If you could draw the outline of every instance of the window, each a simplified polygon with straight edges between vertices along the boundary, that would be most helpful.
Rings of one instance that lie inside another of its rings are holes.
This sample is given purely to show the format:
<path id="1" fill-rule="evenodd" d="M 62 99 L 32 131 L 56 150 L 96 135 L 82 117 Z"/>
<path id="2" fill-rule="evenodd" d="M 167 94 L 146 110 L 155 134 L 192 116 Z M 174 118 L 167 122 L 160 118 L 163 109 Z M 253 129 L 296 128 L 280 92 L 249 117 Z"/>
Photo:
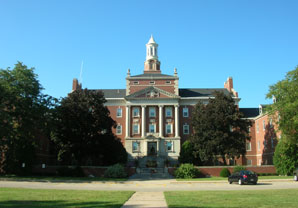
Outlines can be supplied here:
<path id="1" fill-rule="evenodd" d="M 187 107 L 186 107 L 184 108 L 183 109 L 183 117 L 188 117 L 189 116 L 189 112 Z"/>
<path id="2" fill-rule="evenodd" d="M 166 84 L 171 84 L 171 81 L 166 81 Z"/>
<path id="3" fill-rule="evenodd" d="M 155 107 L 150 107 L 149 110 L 149 117 L 156 117 L 156 111 Z"/>
<path id="4" fill-rule="evenodd" d="M 166 134 L 172 134 L 172 124 L 166 124 Z"/>
<path id="5" fill-rule="evenodd" d="M 270 127 L 272 127 L 272 122 L 273 124 L 272 119 L 273 118 L 270 118 L 269 123 L 270 123 Z"/>
<path id="6" fill-rule="evenodd" d="M 121 135 L 122 133 L 122 125 L 120 124 L 118 124 L 116 128 L 116 133 L 117 135 Z"/>
<path id="7" fill-rule="evenodd" d="M 263 129 L 265 132 L 266 125 L 265 124 L 265 120 L 263 120 Z"/>
<path id="8" fill-rule="evenodd" d="M 259 123 L 257 123 L 257 133 L 259 133 Z"/>
<path id="9" fill-rule="evenodd" d="M 170 107 L 166 107 L 165 110 L 165 117 L 172 117 L 172 108 Z"/>
<path id="10" fill-rule="evenodd" d="M 247 165 L 250 166 L 252 165 L 252 160 L 247 160 Z"/>
<path id="11" fill-rule="evenodd" d="M 166 151 L 173 151 L 173 142 L 171 141 L 166 141 Z"/>
<path id="12" fill-rule="evenodd" d="M 149 84 L 155 84 L 155 81 L 150 81 Z"/>
<path id="13" fill-rule="evenodd" d="M 258 165 L 261 166 L 262 164 L 262 159 L 259 159 L 258 161 Z"/>
<path id="14" fill-rule="evenodd" d="M 251 127 L 249 127 L 248 130 L 249 134 L 251 131 Z"/>
<path id="15" fill-rule="evenodd" d="M 139 124 L 138 123 L 134 123 L 133 126 L 133 134 L 139 134 Z"/>
<path id="16" fill-rule="evenodd" d="M 246 145 L 246 151 L 251 151 L 251 142 L 247 142 Z"/>
<path id="17" fill-rule="evenodd" d="M 271 141 L 271 147 L 274 148 L 274 138 L 272 136 Z"/>
<path id="18" fill-rule="evenodd" d="M 133 83 L 134 85 L 138 85 L 139 83 L 139 81 L 134 81 Z"/>
<path id="19" fill-rule="evenodd" d="M 183 127 L 183 134 L 189 134 L 189 125 L 188 124 L 184 124 Z"/>
<path id="20" fill-rule="evenodd" d="M 122 117 L 122 108 L 118 108 L 117 111 L 117 117 Z"/>
<path id="21" fill-rule="evenodd" d="M 139 152 L 140 150 L 140 143 L 135 141 L 135 142 L 132 143 L 132 148 L 133 152 Z"/>
<path id="22" fill-rule="evenodd" d="M 133 110 L 133 117 L 139 117 L 140 115 L 140 109 L 138 107 L 134 107 Z"/>
<path id="23" fill-rule="evenodd" d="M 156 132 L 155 129 L 155 124 L 149 124 L 149 132 L 151 133 L 155 133 Z"/>
<path id="24" fill-rule="evenodd" d="M 261 149 L 260 142 L 259 140 L 258 142 L 258 150 L 260 150 Z"/>

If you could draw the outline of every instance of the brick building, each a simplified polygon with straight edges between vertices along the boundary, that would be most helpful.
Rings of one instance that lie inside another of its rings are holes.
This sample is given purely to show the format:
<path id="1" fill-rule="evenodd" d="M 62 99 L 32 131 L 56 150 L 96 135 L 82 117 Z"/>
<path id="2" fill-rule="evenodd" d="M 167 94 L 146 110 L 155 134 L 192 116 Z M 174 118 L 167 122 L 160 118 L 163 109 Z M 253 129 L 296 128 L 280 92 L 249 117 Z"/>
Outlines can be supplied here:
<path id="1" fill-rule="evenodd" d="M 237 106 L 240 100 L 237 93 L 233 87 L 233 80 L 230 76 L 225 83 L 223 88 L 212 89 L 206 88 L 197 88 L 183 89 L 179 88 L 179 76 L 175 67 L 173 75 L 162 74 L 161 68 L 161 64 L 158 58 L 158 45 L 151 36 L 150 40 L 146 45 L 146 59 L 144 63 L 144 70 L 142 74 L 132 75 L 128 68 L 126 79 L 126 89 L 101 89 L 107 101 L 105 105 L 109 108 L 111 117 L 117 122 L 117 126 L 114 132 L 122 141 L 129 155 L 129 159 L 132 163 L 137 157 L 141 166 L 145 166 L 150 161 L 156 161 L 158 167 L 163 167 L 165 161 L 177 162 L 180 151 L 181 144 L 189 137 L 192 131 L 191 122 L 191 117 L 194 106 L 199 100 L 207 104 L 210 97 L 212 99 L 214 91 L 219 91 L 232 96 Z M 255 109 L 242 109 L 246 116 L 254 121 L 254 125 L 251 129 L 252 140 L 247 144 L 248 151 L 247 156 L 236 161 L 239 164 L 248 164 L 252 165 L 259 164 L 260 157 L 264 156 L 265 152 L 260 153 L 258 144 L 262 141 L 255 138 L 260 135 L 255 134 L 254 126 L 262 124 L 263 120 L 268 121 L 257 113 Z M 73 84 L 73 90 L 82 87 L 75 78 Z M 272 149 L 268 143 L 267 148 Z M 260 148 L 263 148 L 262 143 Z"/>

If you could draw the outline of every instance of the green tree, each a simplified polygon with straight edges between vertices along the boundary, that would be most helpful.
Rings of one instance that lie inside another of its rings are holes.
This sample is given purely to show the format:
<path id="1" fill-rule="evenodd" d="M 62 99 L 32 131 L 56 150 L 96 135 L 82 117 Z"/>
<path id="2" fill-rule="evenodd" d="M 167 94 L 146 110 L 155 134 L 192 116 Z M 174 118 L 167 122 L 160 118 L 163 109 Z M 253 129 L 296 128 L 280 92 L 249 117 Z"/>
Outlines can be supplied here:
<path id="1" fill-rule="evenodd" d="M 127 154 L 120 140 L 113 135 L 112 129 L 116 124 L 114 120 L 110 117 L 110 111 L 103 105 L 106 101 L 101 91 L 90 90 L 84 89 L 86 90 L 77 90 L 71 93 L 61 101 L 61 105 L 56 108 L 56 123 L 55 132 L 52 136 L 53 140 L 57 146 L 58 154 L 58 160 L 65 164 L 71 164 L 81 165 L 85 164 L 94 165 L 110 165 L 119 162 L 125 163 L 127 158 Z"/>
<path id="2" fill-rule="evenodd" d="M 34 160 L 36 135 L 41 132 L 44 127 L 46 114 L 48 111 L 48 102 L 50 98 L 41 93 L 42 88 L 37 78 L 37 76 L 34 72 L 34 68 L 29 68 L 20 62 L 19 61 L 11 71 L 10 68 L 0 70 L 0 133 L 0 149 L 4 157 L 0 161 L 0 165 L 1 171 L 8 173 L 23 173 L 30 170 Z M 25 168 L 21 168 L 22 163 L 25 163 Z"/>
<path id="3" fill-rule="evenodd" d="M 243 114 L 239 110 L 232 97 L 224 95 L 222 92 L 215 92 L 215 99 L 210 99 L 207 105 L 200 102 L 195 106 L 194 113 L 192 117 L 192 123 L 194 130 L 191 140 L 194 150 L 194 156 L 204 162 L 212 162 L 218 159 L 217 157 L 220 156 L 226 166 L 226 158 L 237 158 L 246 153 L 246 141 L 250 140 L 249 133 L 249 128 L 251 124 L 250 120 L 243 119 Z"/>
<path id="4" fill-rule="evenodd" d="M 282 135 L 282 139 L 277 146 L 275 151 L 274 158 L 274 164 L 276 167 L 278 172 L 282 174 L 286 174 L 292 172 L 294 168 L 298 166 L 298 155 L 296 150 L 298 149 L 298 116 L 297 112 L 298 106 L 298 66 L 293 71 L 288 72 L 284 80 L 278 81 L 275 85 L 270 86 L 267 98 L 274 98 L 276 102 L 269 106 L 269 113 L 274 117 L 277 124 L 278 128 Z"/>

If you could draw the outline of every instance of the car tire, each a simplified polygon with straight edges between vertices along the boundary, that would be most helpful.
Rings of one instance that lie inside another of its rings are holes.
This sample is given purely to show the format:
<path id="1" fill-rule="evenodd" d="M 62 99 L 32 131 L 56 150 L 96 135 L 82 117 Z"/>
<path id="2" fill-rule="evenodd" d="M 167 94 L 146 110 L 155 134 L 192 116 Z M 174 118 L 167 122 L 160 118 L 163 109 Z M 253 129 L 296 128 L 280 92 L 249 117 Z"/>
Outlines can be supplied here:
<path id="1" fill-rule="evenodd" d="M 257 185 L 257 182 L 254 182 L 253 185 Z"/>
<path id="2" fill-rule="evenodd" d="M 296 175 L 294 175 L 294 181 L 298 181 L 298 176 Z"/>
<path id="3" fill-rule="evenodd" d="M 243 185 L 243 183 L 241 179 L 239 179 L 238 182 L 239 185 Z"/>
<path id="4" fill-rule="evenodd" d="M 230 185 L 231 183 L 232 185 L 232 181 L 228 181 Z"/>

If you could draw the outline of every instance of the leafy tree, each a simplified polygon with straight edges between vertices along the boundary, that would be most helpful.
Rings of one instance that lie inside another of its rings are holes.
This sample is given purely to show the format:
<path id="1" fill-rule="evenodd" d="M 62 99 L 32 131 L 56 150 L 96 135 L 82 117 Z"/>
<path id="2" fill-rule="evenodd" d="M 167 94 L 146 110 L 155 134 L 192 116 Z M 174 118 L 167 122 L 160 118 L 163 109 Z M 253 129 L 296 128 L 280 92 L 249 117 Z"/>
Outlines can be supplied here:
<path id="1" fill-rule="evenodd" d="M 127 154 L 120 140 L 113 135 L 112 128 L 116 125 L 114 120 L 110 116 L 110 111 L 103 105 L 106 101 L 101 91 L 89 90 L 83 90 L 79 89 L 71 93 L 65 98 L 62 99 L 61 104 L 56 110 L 56 123 L 55 132 L 52 136 L 53 140 L 57 146 L 58 154 L 58 160 L 65 164 L 75 163 L 77 165 L 107 165 L 114 164 L 118 162 L 126 163 Z"/>
<path id="2" fill-rule="evenodd" d="M 193 143 L 192 145 L 191 141 L 187 140 L 182 144 L 179 158 L 179 162 L 182 163 L 190 163 L 196 165 L 200 165 L 201 163 L 200 159 L 194 157 L 194 152 Z"/>
<path id="3" fill-rule="evenodd" d="M 282 80 L 271 86 L 267 95 L 267 98 L 273 98 L 277 101 L 269 106 L 269 113 L 274 117 L 279 129 L 282 134 L 282 140 L 278 144 L 275 151 L 274 158 L 274 164 L 276 168 L 278 173 L 283 174 L 287 174 L 293 171 L 294 167 L 298 167 L 298 155 L 297 151 L 298 147 L 298 116 L 297 112 L 298 106 L 298 66 L 296 69 L 288 72 L 284 80 Z"/>
<path id="4" fill-rule="evenodd" d="M 215 99 L 210 99 L 207 105 L 200 102 L 196 105 L 192 119 L 192 123 L 194 130 L 191 140 L 194 150 L 194 156 L 204 162 L 216 161 L 220 155 L 221 157 L 226 166 L 226 157 L 231 158 L 239 157 L 246 153 L 246 141 L 250 139 L 248 130 L 252 123 L 249 120 L 243 119 L 243 115 L 235 104 L 235 102 L 231 96 L 227 96 L 220 92 L 215 92 Z"/>
<path id="5" fill-rule="evenodd" d="M 11 173 L 23 173 L 30 170 L 34 160 L 36 136 L 38 132 L 41 132 L 44 127 L 46 114 L 48 111 L 48 101 L 51 99 L 41 93 L 42 88 L 37 78 L 37 76 L 34 72 L 34 68 L 29 68 L 20 62 L 19 61 L 11 71 L 10 68 L 0 70 L 0 149 L 3 157 L 0 161 L 0 168 L 2 172 Z M 25 168 L 21 168 L 21 163 L 25 163 Z"/>
<path id="6" fill-rule="evenodd" d="M 278 125 L 279 130 L 285 135 L 287 139 L 296 144 L 298 143 L 298 116 L 297 112 L 298 106 L 298 66 L 296 69 L 292 71 L 288 72 L 284 80 L 282 80 L 271 86 L 270 87 L 268 95 L 267 93 L 267 98 L 275 98 L 276 102 L 271 105 L 269 109 L 271 114 L 279 116 L 275 119 Z"/>

